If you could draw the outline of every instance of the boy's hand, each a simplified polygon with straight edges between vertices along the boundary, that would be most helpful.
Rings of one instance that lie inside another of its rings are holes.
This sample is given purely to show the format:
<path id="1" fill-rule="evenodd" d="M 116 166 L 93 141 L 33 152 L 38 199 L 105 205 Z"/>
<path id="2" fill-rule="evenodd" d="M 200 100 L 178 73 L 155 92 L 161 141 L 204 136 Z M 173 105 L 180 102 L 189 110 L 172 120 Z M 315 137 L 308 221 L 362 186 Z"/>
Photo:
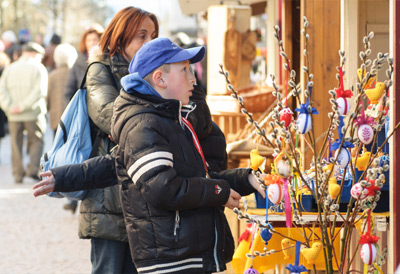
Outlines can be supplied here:
<path id="1" fill-rule="evenodd" d="M 227 202 L 224 206 L 227 207 L 231 209 L 239 207 L 239 202 L 241 198 L 241 195 L 232 189 L 230 189 L 230 194 L 229 198 Z"/>
<path id="2" fill-rule="evenodd" d="M 32 187 L 37 190 L 32 194 L 36 197 L 46 194 L 47 194 L 54 191 L 55 183 L 55 179 L 51 171 L 47 171 L 45 172 L 41 172 L 40 175 L 43 179 L 43 177 L 47 177 L 47 178 L 39 182 Z"/>
<path id="3" fill-rule="evenodd" d="M 266 198 L 266 193 L 265 189 L 262 189 L 259 182 L 258 181 L 255 175 L 251 173 L 248 178 L 249 181 L 253 188 L 259 192 L 264 199 Z M 263 173 L 260 175 L 260 179 L 262 179 L 267 175 Z"/>

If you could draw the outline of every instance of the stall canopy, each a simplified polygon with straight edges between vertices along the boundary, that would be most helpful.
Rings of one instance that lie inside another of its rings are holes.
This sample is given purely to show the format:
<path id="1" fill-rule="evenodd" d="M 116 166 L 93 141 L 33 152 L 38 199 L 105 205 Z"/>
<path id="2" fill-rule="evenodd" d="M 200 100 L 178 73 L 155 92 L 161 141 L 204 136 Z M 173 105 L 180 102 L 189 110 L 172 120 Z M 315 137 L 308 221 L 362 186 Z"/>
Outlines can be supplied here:
<path id="1" fill-rule="evenodd" d="M 265 12 L 266 0 L 262 1 L 263 0 L 240 0 L 242 1 L 234 0 L 178 0 L 183 14 L 190 15 L 198 13 L 202 11 L 206 11 L 210 5 L 251 5 L 252 9 L 252 15 L 256 15 Z"/>

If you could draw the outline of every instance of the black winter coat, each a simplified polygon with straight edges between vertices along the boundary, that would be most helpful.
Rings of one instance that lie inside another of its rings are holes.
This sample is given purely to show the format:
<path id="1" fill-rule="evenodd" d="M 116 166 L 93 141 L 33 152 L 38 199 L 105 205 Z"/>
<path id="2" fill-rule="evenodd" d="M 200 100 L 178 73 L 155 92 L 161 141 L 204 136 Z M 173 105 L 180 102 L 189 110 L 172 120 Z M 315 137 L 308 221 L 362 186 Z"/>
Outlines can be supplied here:
<path id="1" fill-rule="evenodd" d="M 231 259 L 234 247 L 233 241 L 222 207 L 227 202 L 231 186 L 242 195 L 247 195 L 255 191 L 248 182 L 249 169 L 226 170 L 218 174 L 211 173 L 210 178 L 206 178 L 206 173 L 201 156 L 194 145 L 190 132 L 181 125 L 181 106 L 179 101 L 138 94 L 131 95 L 121 90 L 120 96 L 115 101 L 112 122 L 112 137 L 119 145 L 116 152 L 116 170 L 121 191 L 121 200 L 133 259 L 140 274 L 151 270 L 166 273 L 180 273 L 177 268 L 186 273 L 203 271 L 212 272 L 225 270 L 225 263 Z"/>

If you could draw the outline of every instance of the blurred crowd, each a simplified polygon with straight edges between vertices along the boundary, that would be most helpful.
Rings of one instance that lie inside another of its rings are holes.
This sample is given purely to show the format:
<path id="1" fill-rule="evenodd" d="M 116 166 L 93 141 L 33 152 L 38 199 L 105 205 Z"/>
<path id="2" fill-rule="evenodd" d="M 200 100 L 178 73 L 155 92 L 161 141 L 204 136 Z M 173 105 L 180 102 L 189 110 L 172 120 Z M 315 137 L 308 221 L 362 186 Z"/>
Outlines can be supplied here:
<path id="1" fill-rule="evenodd" d="M 62 114 L 70 99 L 81 84 L 82 78 L 88 65 L 89 54 L 98 44 L 104 30 L 99 24 L 94 24 L 83 30 L 79 45 L 75 47 L 67 43 L 62 43 L 62 37 L 56 33 L 52 34 L 47 44 L 43 44 L 43 35 L 36 35 L 33 40 L 28 29 L 18 31 L 17 35 L 11 30 L 6 30 L 1 35 L 0 48 L 0 141 L 7 133 L 11 136 L 12 165 L 12 171 L 15 183 L 23 183 L 24 176 L 39 180 L 39 175 L 40 158 L 43 152 L 43 136 L 47 125 L 55 133 Z M 29 155 L 29 163 L 26 169 L 23 165 L 22 153 L 25 135 L 27 139 L 27 151 Z M 77 205 L 77 201 L 69 201 L 64 208 L 75 212 Z"/>

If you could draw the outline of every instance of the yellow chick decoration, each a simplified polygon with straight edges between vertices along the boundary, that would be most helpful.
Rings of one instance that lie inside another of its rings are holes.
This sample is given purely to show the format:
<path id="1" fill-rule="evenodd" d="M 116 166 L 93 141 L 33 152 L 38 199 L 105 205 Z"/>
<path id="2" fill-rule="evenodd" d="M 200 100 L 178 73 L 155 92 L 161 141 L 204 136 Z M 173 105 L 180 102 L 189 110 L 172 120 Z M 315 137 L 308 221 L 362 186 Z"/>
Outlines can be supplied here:
<path id="1" fill-rule="evenodd" d="M 332 198 L 333 199 L 335 199 L 338 195 L 340 191 L 340 185 L 337 184 L 337 182 L 336 178 L 332 177 L 331 177 L 328 182 L 328 192 Z"/>
<path id="2" fill-rule="evenodd" d="M 363 152 L 361 156 L 357 158 L 356 165 L 357 169 L 360 171 L 361 171 L 365 170 L 367 166 L 371 156 L 371 152 L 368 152 L 364 146 L 363 151 Z"/>
<path id="3" fill-rule="evenodd" d="M 308 264 L 314 264 L 316 259 L 320 253 L 322 249 L 322 243 L 320 242 L 314 242 L 311 248 L 304 248 L 299 251 L 303 254 L 303 255 L 307 261 Z"/>
<path id="4" fill-rule="evenodd" d="M 361 68 L 358 68 L 357 71 L 357 73 L 360 83 L 362 80 L 364 76 L 365 78 L 366 70 L 363 71 L 363 74 Z M 374 80 L 375 82 L 376 77 L 370 77 L 364 88 L 367 89 L 371 88 L 373 84 Z"/>
<path id="5" fill-rule="evenodd" d="M 262 165 L 265 160 L 265 157 L 263 157 L 260 155 L 259 154 L 258 149 L 252 149 L 250 153 L 250 168 L 251 168 L 255 171 L 257 171 L 261 165 Z"/>
<path id="6" fill-rule="evenodd" d="M 295 245 L 291 244 L 290 240 L 286 238 L 284 238 L 281 242 L 282 251 L 284 255 L 284 260 L 289 260 L 295 257 Z"/>
<path id="7" fill-rule="evenodd" d="M 377 82 L 375 88 L 367 89 L 366 88 L 365 93 L 370 101 L 371 101 L 371 104 L 377 104 L 384 93 L 386 89 L 386 87 L 384 83 L 382 82 Z"/>

